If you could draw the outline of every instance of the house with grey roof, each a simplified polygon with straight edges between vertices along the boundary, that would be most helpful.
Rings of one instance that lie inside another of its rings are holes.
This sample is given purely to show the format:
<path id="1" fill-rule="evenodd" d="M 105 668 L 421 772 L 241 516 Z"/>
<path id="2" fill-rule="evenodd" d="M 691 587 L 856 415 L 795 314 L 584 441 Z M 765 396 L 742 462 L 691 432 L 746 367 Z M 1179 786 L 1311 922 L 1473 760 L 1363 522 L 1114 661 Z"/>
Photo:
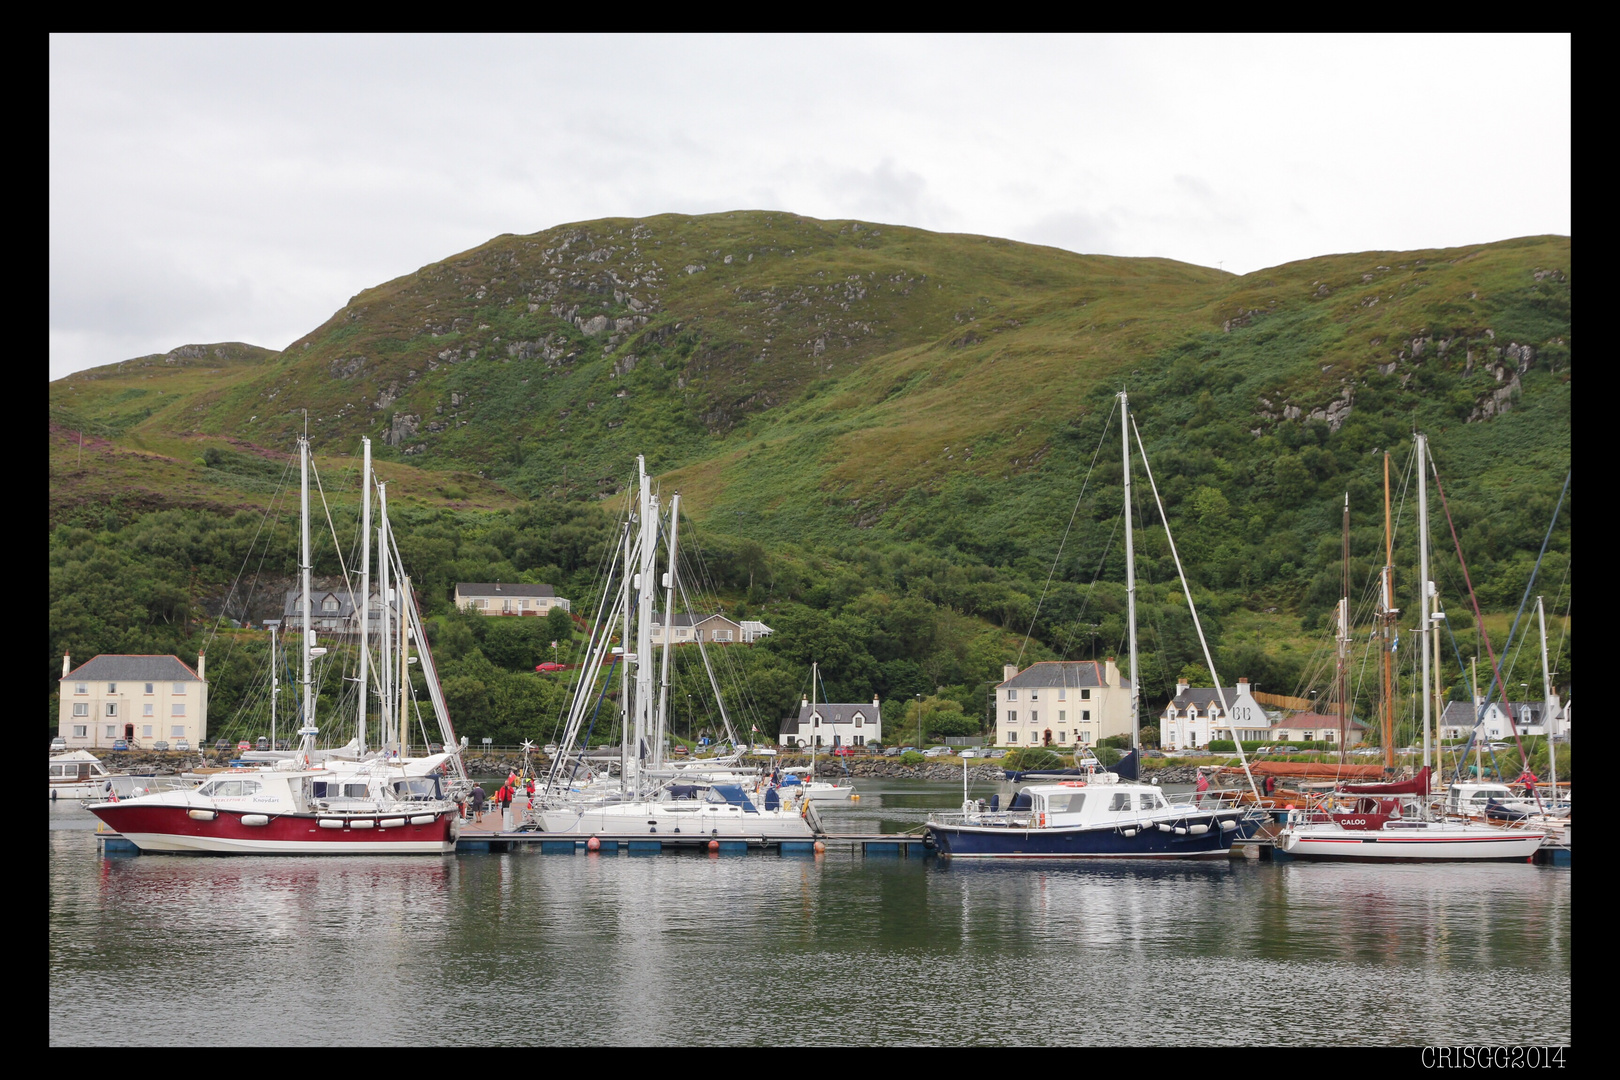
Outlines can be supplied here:
<path id="1" fill-rule="evenodd" d="M 461 609 L 487 615 L 545 616 L 554 607 L 571 612 L 571 601 L 556 595 L 554 587 L 548 584 L 457 582 L 454 603 Z"/>
<path id="2" fill-rule="evenodd" d="M 131 748 L 148 747 L 155 741 L 187 740 L 198 749 L 207 737 L 207 687 L 204 656 L 200 653 L 195 670 L 172 655 L 100 654 L 74 669 L 69 655 L 64 655 L 59 696 L 59 734 L 71 749 L 109 749 L 117 739 L 125 739 Z"/>
<path id="3" fill-rule="evenodd" d="M 345 587 L 326 588 L 316 585 L 311 588 L 311 623 L 317 634 L 332 636 L 357 636 L 360 631 L 359 610 L 355 594 Z M 285 592 L 282 616 L 279 624 L 283 633 L 292 634 L 302 633 L 302 589 L 292 589 Z M 368 617 L 373 630 L 381 625 L 382 607 L 380 596 L 374 592 L 371 598 L 371 608 Z M 391 611 L 397 605 L 390 603 Z"/>
<path id="4" fill-rule="evenodd" d="M 1213 688 L 1191 687 L 1186 679 L 1178 679 L 1176 696 L 1166 706 L 1159 718 L 1159 746 L 1167 751 L 1208 747 L 1211 738 L 1233 738 L 1231 728 L 1236 727 L 1241 740 L 1273 739 L 1270 720 L 1261 705 L 1254 699 L 1248 678 L 1239 678 L 1235 687 L 1224 688 L 1225 710 L 1221 703 L 1222 696 Z"/>
<path id="5" fill-rule="evenodd" d="M 708 615 L 697 615 L 672 613 L 670 617 L 670 643 L 676 645 L 701 641 L 709 643 L 727 644 L 745 641 L 744 625 L 719 613 Z M 665 640 L 663 613 L 655 611 L 652 617 L 651 630 L 651 643 L 655 646 L 662 646 Z"/>
<path id="6" fill-rule="evenodd" d="M 1339 743 L 1339 716 L 1306 711 L 1292 714 L 1272 726 L 1268 735 L 1243 735 L 1245 739 L 1263 739 L 1282 742 L 1297 741 Z M 1353 746 L 1363 741 L 1368 725 L 1352 717 L 1347 717 L 1346 746 Z"/>
<path id="7" fill-rule="evenodd" d="M 1004 681 L 996 686 L 997 718 L 993 745 L 1014 748 L 1029 746 L 1086 746 L 1108 737 L 1131 733 L 1130 679 L 1123 677 L 1112 656 L 1105 661 L 1049 661 L 1036 663 L 1020 672 L 1013 664 L 1004 665 Z"/>
<path id="8" fill-rule="evenodd" d="M 1570 736 L 1569 709 L 1561 704 L 1558 695 L 1554 694 L 1550 702 L 1535 701 L 1506 703 L 1495 701 L 1484 707 L 1483 736 L 1491 740 L 1511 738 L 1515 729 L 1521 735 L 1543 736 L 1547 733 L 1549 717 L 1556 735 L 1560 740 Z M 1477 705 L 1453 701 L 1448 702 L 1440 718 L 1440 739 L 1466 738 L 1475 726 Z M 1509 709 L 1514 723 L 1509 723 Z"/>
<path id="9" fill-rule="evenodd" d="M 881 706 L 875 694 L 871 703 L 810 703 L 808 698 L 802 698 L 800 712 L 783 720 L 779 732 L 779 746 L 800 748 L 817 747 L 827 749 L 842 746 L 858 747 L 882 742 Z"/>

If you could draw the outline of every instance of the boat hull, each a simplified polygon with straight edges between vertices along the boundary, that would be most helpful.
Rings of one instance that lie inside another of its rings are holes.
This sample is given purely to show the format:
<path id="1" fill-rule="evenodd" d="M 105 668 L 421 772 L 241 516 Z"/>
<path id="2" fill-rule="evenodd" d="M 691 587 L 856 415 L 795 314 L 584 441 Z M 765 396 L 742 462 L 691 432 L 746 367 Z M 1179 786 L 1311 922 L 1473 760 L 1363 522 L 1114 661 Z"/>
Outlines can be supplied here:
<path id="1" fill-rule="evenodd" d="M 1436 830 L 1426 835 L 1416 829 L 1411 836 L 1379 831 L 1369 832 L 1305 828 L 1283 830 L 1277 841 L 1277 849 L 1290 857 L 1319 861 L 1403 862 L 1498 861 L 1528 861 L 1543 844 L 1544 836 L 1538 833 L 1504 834 L 1494 830 Z"/>
<path id="2" fill-rule="evenodd" d="M 543 829 L 547 834 L 584 835 L 625 835 L 645 832 L 649 834 L 692 834 L 723 838 L 812 839 L 816 832 L 806 817 L 795 811 L 739 812 L 730 807 L 709 805 L 690 810 L 672 808 L 670 804 L 643 804 L 632 808 L 622 807 L 542 810 L 538 816 Z"/>
<path id="3" fill-rule="evenodd" d="M 418 854 L 433 855 L 453 853 L 460 820 L 454 811 L 379 813 L 345 815 L 302 813 L 267 814 L 246 810 L 217 809 L 211 819 L 191 815 L 195 807 L 180 805 L 153 805 L 134 802 L 93 804 L 88 810 L 144 852 L 235 854 Z M 247 824 L 243 819 L 265 819 L 265 824 Z M 412 822 L 431 814 L 431 822 Z"/>
<path id="4" fill-rule="evenodd" d="M 1012 859 L 1093 859 L 1124 858 L 1177 859 L 1226 857 L 1233 842 L 1251 837 L 1258 823 L 1240 818 L 1231 818 L 1237 827 L 1225 831 L 1215 824 L 1202 834 L 1166 832 L 1153 825 L 1135 831 L 1113 827 L 1005 827 L 929 824 L 927 829 L 941 857 L 957 859 L 1003 858 Z"/>

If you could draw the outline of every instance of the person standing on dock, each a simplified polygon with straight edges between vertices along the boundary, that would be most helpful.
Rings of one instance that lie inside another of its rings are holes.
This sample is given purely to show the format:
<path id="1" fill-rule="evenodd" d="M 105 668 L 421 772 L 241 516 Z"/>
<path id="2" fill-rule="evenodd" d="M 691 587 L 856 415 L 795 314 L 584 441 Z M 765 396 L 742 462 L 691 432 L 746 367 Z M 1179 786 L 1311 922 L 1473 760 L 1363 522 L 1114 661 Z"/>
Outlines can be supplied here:
<path id="1" fill-rule="evenodd" d="M 485 792 L 481 784 L 475 784 L 469 796 L 475 823 L 481 824 L 486 796 Z"/>

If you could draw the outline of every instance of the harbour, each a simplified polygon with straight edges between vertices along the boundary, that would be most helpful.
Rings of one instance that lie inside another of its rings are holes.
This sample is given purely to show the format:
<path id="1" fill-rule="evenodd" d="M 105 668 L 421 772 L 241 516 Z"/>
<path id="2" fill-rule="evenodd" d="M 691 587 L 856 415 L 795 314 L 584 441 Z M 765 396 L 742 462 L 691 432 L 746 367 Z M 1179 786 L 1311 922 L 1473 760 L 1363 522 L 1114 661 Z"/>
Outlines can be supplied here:
<path id="1" fill-rule="evenodd" d="M 151 854 L 126 859 L 98 853 L 92 818 L 77 806 L 51 806 L 48 967 L 52 1045 L 180 1045 L 222 1038 L 274 1045 L 372 1045 L 381 1040 L 426 1045 L 1389 1045 L 1570 1042 L 1572 944 L 1570 871 L 1522 864 L 1379 866 L 1256 860 L 981 863 L 889 856 L 833 844 L 820 854 L 774 850 L 645 852 L 629 848 L 555 856 L 536 843 L 429 858 L 326 855 L 228 858 Z M 894 835 L 962 797 L 959 784 L 868 780 L 860 803 L 826 813 L 840 834 Z M 1321 1023 L 1323 994 L 1334 1002 L 1332 1024 Z M 116 1017 L 104 1005 L 110 986 L 119 993 Z M 1478 1008 L 1479 1001 L 1512 1001 L 1512 1008 Z"/>

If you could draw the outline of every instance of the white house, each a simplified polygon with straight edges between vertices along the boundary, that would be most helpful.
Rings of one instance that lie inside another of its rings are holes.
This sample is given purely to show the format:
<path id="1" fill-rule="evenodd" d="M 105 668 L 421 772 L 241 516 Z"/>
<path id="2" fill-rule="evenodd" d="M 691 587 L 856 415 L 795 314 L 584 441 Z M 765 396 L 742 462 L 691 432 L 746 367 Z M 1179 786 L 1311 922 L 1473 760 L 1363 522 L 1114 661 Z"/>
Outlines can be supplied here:
<path id="1" fill-rule="evenodd" d="M 1339 721 L 1337 715 L 1320 714 L 1312 712 L 1299 712 L 1291 715 L 1271 728 L 1269 735 L 1256 737 L 1282 742 L 1295 741 L 1317 741 L 1337 744 L 1339 737 Z M 1347 720 L 1346 746 L 1353 746 L 1362 741 L 1367 725 L 1351 716 Z"/>
<path id="2" fill-rule="evenodd" d="M 1110 657 L 1104 662 L 1049 661 L 1036 663 L 1021 672 L 1012 664 L 1004 665 L 1004 681 L 995 688 L 998 713 L 993 745 L 1008 747 L 1052 745 L 1090 745 L 1101 739 L 1131 732 L 1130 684 Z"/>
<path id="3" fill-rule="evenodd" d="M 758 620 L 742 620 L 741 625 L 742 642 L 753 643 L 764 637 L 771 635 L 774 631 L 769 626 Z"/>
<path id="4" fill-rule="evenodd" d="M 459 608 L 486 615 L 545 616 L 554 606 L 571 611 L 571 601 L 555 595 L 554 586 L 547 584 L 493 583 L 474 583 L 458 582 L 455 591 L 455 603 Z"/>
<path id="5" fill-rule="evenodd" d="M 199 654 L 195 671 L 172 655 L 129 655 L 101 654 L 72 670 L 69 655 L 64 655 L 59 698 L 59 734 L 71 749 L 109 749 L 116 739 L 126 739 L 131 747 L 149 747 L 153 741 L 188 739 L 194 748 L 200 748 L 207 736 L 207 684 L 204 677 L 205 657 Z"/>
<path id="6" fill-rule="evenodd" d="M 1550 704 L 1554 732 L 1559 739 L 1567 739 L 1570 734 L 1570 710 L 1562 706 L 1555 693 L 1550 702 L 1492 702 L 1485 708 L 1483 722 L 1485 737 L 1492 740 L 1511 738 L 1515 727 L 1520 735 L 1543 736 L 1547 734 L 1547 711 Z M 1456 701 L 1448 703 L 1440 719 L 1440 739 L 1467 738 L 1474 727 L 1477 705 Z M 1511 708 L 1513 724 L 1509 723 L 1508 712 Z"/>
<path id="7" fill-rule="evenodd" d="M 818 703 L 813 707 L 807 698 L 802 698 L 800 713 L 782 721 L 778 743 L 783 746 L 810 747 L 862 746 L 882 741 L 881 707 L 875 694 L 871 703 Z"/>
<path id="8" fill-rule="evenodd" d="M 1269 738 L 1270 722 L 1263 708 L 1254 698 L 1248 678 L 1239 678 L 1235 687 L 1223 689 L 1230 716 L 1220 706 L 1221 697 L 1214 688 L 1194 688 L 1184 679 L 1178 680 L 1176 696 L 1169 702 L 1159 719 L 1160 748 L 1167 750 L 1178 750 L 1208 747 L 1211 738 L 1227 739 L 1233 737 L 1230 729 L 1235 725 L 1242 740 Z"/>

